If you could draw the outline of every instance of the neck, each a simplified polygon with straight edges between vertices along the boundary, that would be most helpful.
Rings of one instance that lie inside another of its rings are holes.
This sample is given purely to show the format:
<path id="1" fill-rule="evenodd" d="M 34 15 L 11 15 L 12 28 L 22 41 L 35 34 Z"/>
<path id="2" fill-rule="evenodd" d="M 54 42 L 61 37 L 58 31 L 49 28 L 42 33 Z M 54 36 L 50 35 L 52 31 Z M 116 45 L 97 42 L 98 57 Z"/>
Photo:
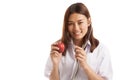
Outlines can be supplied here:
<path id="1" fill-rule="evenodd" d="M 73 40 L 73 43 L 78 46 L 82 46 L 82 40 Z"/>

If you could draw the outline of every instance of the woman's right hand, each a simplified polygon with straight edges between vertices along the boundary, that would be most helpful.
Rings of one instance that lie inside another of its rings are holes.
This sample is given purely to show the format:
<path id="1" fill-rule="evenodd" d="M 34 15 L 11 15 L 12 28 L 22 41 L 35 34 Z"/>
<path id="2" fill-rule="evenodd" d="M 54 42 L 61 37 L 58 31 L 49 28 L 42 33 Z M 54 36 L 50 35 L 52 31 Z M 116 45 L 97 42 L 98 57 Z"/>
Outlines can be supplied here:
<path id="1" fill-rule="evenodd" d="M 50 53 L 53 64 L 53 65 L 57 65 L 58 66 L 60 61 L 62 57 L 62 53 L 59 53 L 59 48 L 57 47 L 58 43 L 59 42 L 56 42 L 52 44 L 51 47 L 51 53 Z"/>

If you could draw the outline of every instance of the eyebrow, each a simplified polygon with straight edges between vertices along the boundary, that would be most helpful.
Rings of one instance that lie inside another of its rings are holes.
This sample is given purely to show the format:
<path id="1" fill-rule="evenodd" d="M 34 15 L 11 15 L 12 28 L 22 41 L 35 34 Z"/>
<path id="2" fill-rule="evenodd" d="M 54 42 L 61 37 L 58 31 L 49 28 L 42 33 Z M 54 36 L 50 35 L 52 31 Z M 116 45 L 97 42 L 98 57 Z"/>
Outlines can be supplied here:
<path id="1" fill-rule="evenodd" d="M 79 21 L 83 21 L 85 19 L 80 19 L 82 20 L 76 20 Z M 67 21 L 70 22 L 74 22 L 72 21 Z"/>

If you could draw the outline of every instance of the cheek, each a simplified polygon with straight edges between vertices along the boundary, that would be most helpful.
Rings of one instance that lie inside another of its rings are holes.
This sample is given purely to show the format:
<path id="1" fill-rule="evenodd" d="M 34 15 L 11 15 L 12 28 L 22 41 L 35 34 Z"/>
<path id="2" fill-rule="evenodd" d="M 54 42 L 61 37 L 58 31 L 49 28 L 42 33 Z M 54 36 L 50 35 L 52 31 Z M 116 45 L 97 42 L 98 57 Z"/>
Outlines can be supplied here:
<path id="1" fill-rule="evenodd" d="M 82 30 L 84 34 L 86 34 L 88 30 L 88 26 L 84 26 L 83 28 L 82 26 Z"/>
<path id="2" fill-rule="evenodd" d="M 73 28 L 74 27 L 70 26 L 68 28 L 68 32 L 72 32 Z"/>
<path id="3" fill-rule="evenodd" d="M 83 29 L 88 27 L 88 24 L 86 23 L 82 24 L 81 26 Z"/>
<path id="4" fill-rule="evenodd" d="M 89 26 L 87 23 L 85 23 L 81 25 L 81 28 L 85 30 L 87 30 Z"/>

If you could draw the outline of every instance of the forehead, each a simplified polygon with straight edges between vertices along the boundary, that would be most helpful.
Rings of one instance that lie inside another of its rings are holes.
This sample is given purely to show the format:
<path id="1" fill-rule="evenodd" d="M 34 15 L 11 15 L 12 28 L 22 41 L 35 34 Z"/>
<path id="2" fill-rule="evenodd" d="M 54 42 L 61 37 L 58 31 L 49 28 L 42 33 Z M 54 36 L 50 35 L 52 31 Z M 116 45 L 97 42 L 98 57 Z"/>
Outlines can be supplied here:
<path id="1" fill-rule="evenodd" d="M 87 19 L 85 15 L 77 13 L 74 13 L 70 15 L 68 21 L 72 21 L 83 20 Z"/>

